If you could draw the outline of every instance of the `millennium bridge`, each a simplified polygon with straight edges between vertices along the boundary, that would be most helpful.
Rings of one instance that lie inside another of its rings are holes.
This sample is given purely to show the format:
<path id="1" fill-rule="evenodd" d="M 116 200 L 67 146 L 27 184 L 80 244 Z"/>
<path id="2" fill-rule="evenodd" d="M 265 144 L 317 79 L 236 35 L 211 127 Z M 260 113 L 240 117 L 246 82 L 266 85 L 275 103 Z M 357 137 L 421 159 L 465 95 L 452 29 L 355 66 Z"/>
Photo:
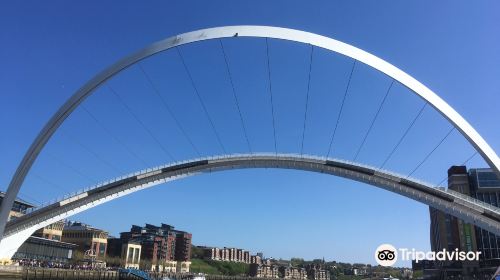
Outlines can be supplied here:
<path id="1" fill-rule="evenodd" d="M 246 154 L 233 154 L 227 153 L 216 156 L 167 163 L 163 165 L 113 179 L 65 196 L 61 199 L 30 209 L 23 216 L 7 222 L 10 210 L 33 164 L 47 143 L 62 124 L 87 98 L 114 76 L 126 69 L 155 54 L 184 45 L 208 40 L 235 39 L 249 37 L 269 39 L 285 40 L 311 46 L 311 59 L 313 48 L 319 48 L 352 58 L 354 62 L 367 65 L 391 78 L 393 83 L 399 83 L 421 98 L 444 117 L 477 151 L 496 174 L 500 176 L 500 160 L 495 152 L 473 127 L 450 106 L 434 92 L 406 73 L 389 63 L 358 48 L 331 38 L 303 31 L 276 27 L 260 26 L 227 26 L 199 30 L 174 36 L 155 43 L 122 59 L 100 73 L 86 83 L 65 102 L 46 124 L 35 139 L 19 165 L 10 183 L 0 209 L 0 258 L 11 258 L 22 243 L 38 229 L 119 197 L 174 180 L 198 174 L 234 169 L 253 168 L 272 168 L 291 169 L 328 174 L 372 185 L 428 205 L 492 232 L 500 236 L 500 209 L 468 196 L 415 179 L 408 175 L 403 175 L 357 162 L 333 158 L 328 155 L 324 156 L 305 155 L 301 152 L 297 154 L 281 154 L 276 150 L 270 153 L 250 152 Z M 208 118 L 210 119 L 207 109 L 203 107 Z M 243 118 L 240 111 L 240 117 L 243 125 Z"/>

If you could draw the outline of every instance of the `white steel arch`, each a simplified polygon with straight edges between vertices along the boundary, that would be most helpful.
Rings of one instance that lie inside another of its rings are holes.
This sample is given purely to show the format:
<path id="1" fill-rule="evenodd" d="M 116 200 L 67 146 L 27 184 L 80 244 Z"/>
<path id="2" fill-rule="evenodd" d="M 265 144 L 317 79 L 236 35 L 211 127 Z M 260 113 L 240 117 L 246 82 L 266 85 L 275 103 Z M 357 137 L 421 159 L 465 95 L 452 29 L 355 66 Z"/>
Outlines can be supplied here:
<path id="1" fill-rule="evenodd" d="M 389 63 L 365 51 L 334 39 L 312 33 L 286 28 L 263 26 L 224 26 L 193 31 L 168 38 L 157 42 L 133 54 L 122 59 L 94 77 L 84 85 L 62 105 L 40 132 L 21 161 L 10 183 L 6 194 L 0 208 L 0 237 L 3 233 L 10 209 L 29 170 L 40 152 L 51 137 L 68 116 L 98 87 L 106 81 L 124 69 L 150 56 L 177 46 L 206 40 L 233 37 L 254 37 L 280 39 L 309 44 L 347 56 L 372 67 L 379 71 L 384 73 L 408 88 L 427 102 L 439 112 L 469 141 L 496 173 L 500 176 L 500 160 L 495 152 L 471 125 L 440 97 L 424 85 L 403 71 Z"/>

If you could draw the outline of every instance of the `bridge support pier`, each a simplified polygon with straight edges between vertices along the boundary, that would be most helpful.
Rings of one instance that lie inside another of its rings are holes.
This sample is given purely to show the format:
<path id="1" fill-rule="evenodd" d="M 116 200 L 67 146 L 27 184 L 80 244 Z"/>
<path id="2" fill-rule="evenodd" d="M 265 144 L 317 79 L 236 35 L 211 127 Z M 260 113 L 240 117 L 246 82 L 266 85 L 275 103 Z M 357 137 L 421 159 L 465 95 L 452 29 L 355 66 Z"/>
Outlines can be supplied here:
<path id="1" fill-rule="evenodd" d="M 109 201 L 131 193 L 137 191 L 157 185 L 158 181 L 143 184 L 121 191 L 110 196 L 91 201 L 78 207 L 72 209 L 66 212 L 61 213 L 39 223 L 30 224 L 28 227 L 14 233 L 9 233 L 3 236 L 0 241 L 0 263 L 8 263 L 20 247 L 35 231 L 58 221 L 63 220 L 71 216 Z M 160 180 L 162 184 L 174 179 L 168 178 Z M 17 222 L 14 220 L 10 222 Z"/>
<path id="2" fill-rule="evenodd" d="M 22 244 L 37 230 L 37 226 L 33 226 L 24 230 L 13 235 L 7 236 L 0 240 L 0 263 L 9 263 L 14 255 Z"/>

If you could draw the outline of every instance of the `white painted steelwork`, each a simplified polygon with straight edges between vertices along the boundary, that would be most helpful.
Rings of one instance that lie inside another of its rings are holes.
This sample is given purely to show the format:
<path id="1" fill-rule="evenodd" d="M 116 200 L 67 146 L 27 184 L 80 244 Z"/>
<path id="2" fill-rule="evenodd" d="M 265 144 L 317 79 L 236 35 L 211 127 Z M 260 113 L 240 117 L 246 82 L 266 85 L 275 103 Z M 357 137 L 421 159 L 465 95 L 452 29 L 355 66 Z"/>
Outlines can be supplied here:
<path id="1" fill-rule="evenodd" d="M 302 155 L 282 154 L 244 154 L 242 155 L 226 155 L 201 159 L 196 159 L 163 166 L 122 177 L 83 191 L 70 197 L 30 212 L 8 223 L 6 229 L 4 237 L 0 243 L 0 258 L 10 258 L 21 244 L 36 230 L 57 221 L 114 199 L 143 189 L 177 179 L 202 173 L 234 169 L 253 168 L 273 168 L 292 169 L 316 172 L 342 177 L 376 186 L 426 204 L 495 233 L 500 235 L 500 209 L 491 205 L 487 205 L 472 198 L 465 198 L 452 192 L 433 187 L 425 183 L 405 178 L 405 176 L 378 170 L 375 168 L 351 162 Z"/>
<path id="2" fill-rule="evenodd" d="M 150 56 L 174 47 L 205 40 L 235 37 L 254 37 L 280 39 L 309 44 L 345 55 L 370 66 L 386 74 L 408 88 L 431 105 L 445 117 L 474 147 L 482 156 L 493 170 L 500 174 L 500 160 L 494 151 L 471 125 L 450 106 L 430 89 L 406 73 L 389 63 L 365 51 L 334 39 L 308 32 L 284 28 L 264 26 L 225 26 L 194 31 L 171 37 L 153 44 L 119 61 L 100 73 L 84 85 L 61 106 L 40 132 L 21 161 L 10 183 L 0 208 L 0 237 L 4 231 L 9 212 L 24 180 L 32 165 L 40 152 L 51 137 L 68 116 L 99 86 L 124 69 Z"/>

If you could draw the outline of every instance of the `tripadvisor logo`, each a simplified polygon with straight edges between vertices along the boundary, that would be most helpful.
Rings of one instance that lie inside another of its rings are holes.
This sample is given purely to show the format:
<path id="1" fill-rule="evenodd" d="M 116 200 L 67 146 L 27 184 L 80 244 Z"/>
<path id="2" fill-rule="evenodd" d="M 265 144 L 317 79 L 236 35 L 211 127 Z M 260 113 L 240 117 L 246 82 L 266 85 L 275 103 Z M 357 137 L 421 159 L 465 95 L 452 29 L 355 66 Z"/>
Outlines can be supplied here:
<path id="1" fill-rule="evenodd" d="M 387 244 L 381 244 L 375 251 L 375 259 L 378 264 L 382 266 L 391 266 L 395 264 L 399 256 L 401 260 L 406 261 L 413 261 L 413 260 L 417 263 L 422 260 L 455 261 L 478 261 L 481 252 L 475 251 L 477 252 L 469 251 L 467 252 L 456 249 L 451 251 L 444 249 L 440 251 L 430 251 L 426 252 L 413 249 L 402 248 L 396 249 L 393 245 Z"/>
<path id="2" fill-rule="evenodd" d="M 376 249 L 375 254 L 375 259 L 379 265 L 384 266 L 390 266 L 394 265 L 397 260 L 397 251 L 395 247 L 389 244 L 382 244 Z"/>

